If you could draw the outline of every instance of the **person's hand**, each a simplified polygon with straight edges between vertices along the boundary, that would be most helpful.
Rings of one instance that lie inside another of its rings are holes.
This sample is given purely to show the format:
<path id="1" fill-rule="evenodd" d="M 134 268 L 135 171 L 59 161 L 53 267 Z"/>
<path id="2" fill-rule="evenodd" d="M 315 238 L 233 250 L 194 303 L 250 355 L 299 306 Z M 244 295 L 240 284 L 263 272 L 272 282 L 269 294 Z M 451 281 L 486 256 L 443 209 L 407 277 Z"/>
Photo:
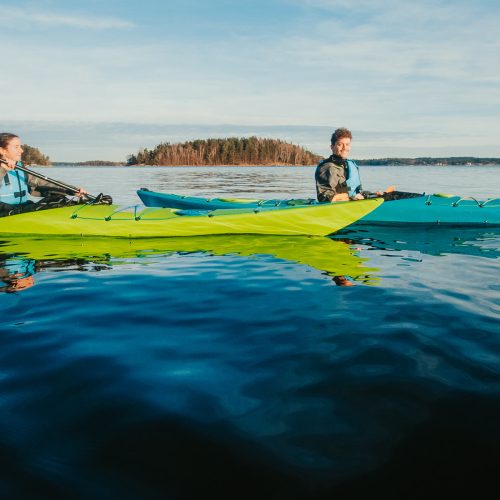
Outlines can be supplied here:
<path id="1" fill-rule="evenodd" d="M 75 196 L 80 197 L 78 198 L 84 197 L 89 193 L 84 189 L 80 187 L 76 193 L 75 192 Z"/>
<path id="2" fill-rule="evenodd" d="M 349 201 L 349 197 L 347 193 L 341 193 L 334 195 L 334 196 L 331 200 L 331 202 L 345 201 Z"/>
<path id="3" fill-rule="evenodd" d="M 395 191 L 395 186 L 391 186 L 393 185 L 389 186 L 388 186 L 385 191 L 377 191 L 375 194 L 379 196 L 381 196 L 386 193 L 390 193 Z"/>
<path id="4" fill-rule="evenodd" d="M 13 170 L 16 168 L 16 162 L 12 161 L 14 160 L 7 159 L 3 159 L 2 157 L 2 162 L 0 162 L 0 167 L 1 167 L 8 171 Z"/>
<path id="5" fill-rule="evenodd" d="M 351 199 L 356 200 L 360 200 L 364 199 L 364 196 L 360 193 L 358 193 Z"/>

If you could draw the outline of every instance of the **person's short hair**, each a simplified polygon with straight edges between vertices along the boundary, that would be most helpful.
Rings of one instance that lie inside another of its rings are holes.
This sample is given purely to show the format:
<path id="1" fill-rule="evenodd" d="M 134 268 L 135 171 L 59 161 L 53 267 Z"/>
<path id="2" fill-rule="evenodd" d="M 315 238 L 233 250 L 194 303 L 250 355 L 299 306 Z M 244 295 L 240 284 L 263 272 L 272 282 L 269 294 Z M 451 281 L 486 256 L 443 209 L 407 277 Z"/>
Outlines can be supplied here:
<path id="1" fill-rule="evenodd" d="M 334 145 L 339 139 L 347 137 L 352 140 L 352 135 L 351 131 L 346 128 L 337 128 L 331 137 L 331 144 Z"/>

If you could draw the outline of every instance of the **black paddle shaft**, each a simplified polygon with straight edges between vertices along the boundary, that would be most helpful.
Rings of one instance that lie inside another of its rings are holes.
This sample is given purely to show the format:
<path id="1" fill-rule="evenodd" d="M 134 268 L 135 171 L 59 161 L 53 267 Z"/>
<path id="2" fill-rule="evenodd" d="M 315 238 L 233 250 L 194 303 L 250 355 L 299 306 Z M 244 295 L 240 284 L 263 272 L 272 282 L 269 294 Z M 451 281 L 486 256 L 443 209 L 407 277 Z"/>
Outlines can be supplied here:
<path id="1" fill-rule="evenodd" d="M 51 183 L 66 190 L 72 194 L 77 194 L 80 190 L 76 187 L 48 177 L 44 175 L 29 169 L 24 166 L 22 166 L 17 163 L 16 166 L 17 169 L 33 176 Z M 85 197 L 91 200 L 95 200 L 97 198 L 88 194 L 84 194 Z M 7 162 L 0 158 L 1 163 L 7 164 Z"/>

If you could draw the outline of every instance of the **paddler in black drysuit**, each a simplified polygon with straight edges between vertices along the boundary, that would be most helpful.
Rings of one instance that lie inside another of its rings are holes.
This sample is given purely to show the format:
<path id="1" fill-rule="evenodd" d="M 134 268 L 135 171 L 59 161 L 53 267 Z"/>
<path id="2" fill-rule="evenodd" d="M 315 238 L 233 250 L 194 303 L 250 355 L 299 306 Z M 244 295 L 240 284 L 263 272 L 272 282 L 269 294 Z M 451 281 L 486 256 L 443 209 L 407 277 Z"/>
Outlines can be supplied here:
<path id="1" fill-rule="evenodd" d="M 331 135 L 331 145 L 332 155 L 318 164 L 315 173 L 316 188 L 318 201 L 323 202 L 330 202 L 356 200 L 363 199 L 361 183 L 358 167 L 354 161 L 347 159 L 350 150 L 352 138 L 352 134 L 347 128 L 339 128 Z"/>

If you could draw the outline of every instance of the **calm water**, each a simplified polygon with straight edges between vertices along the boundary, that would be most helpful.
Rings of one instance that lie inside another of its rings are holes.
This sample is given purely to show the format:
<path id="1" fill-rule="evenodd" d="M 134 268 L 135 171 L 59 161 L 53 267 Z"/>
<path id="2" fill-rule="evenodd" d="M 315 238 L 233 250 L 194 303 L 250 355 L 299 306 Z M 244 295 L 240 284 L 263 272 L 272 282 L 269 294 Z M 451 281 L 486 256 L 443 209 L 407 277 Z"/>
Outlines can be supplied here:
<path id="1" fill-rule="evenodd" d="M 468 492 L 476 496 L 496 485 L 500 458 L 500 233 L 498 229 L 391 228 L 351 227 L 330 238 L 229 236 L 124 242 L 25 239 L 0 243 L 3 274 L 18 274 L 19 280 L 6 284 L 0 297 L 0 498 L 217 498 L 356 498 L 382 494 L 387 498 L 415 498 Z M 196 195 L 236 194 L 243 197 L 313 197 L 312 168 L 54 168 L 42 172 L 84 187 L 95 194 L 103 190 L 121 204 L 136 204 L 136 187 Z M 481 198 L 500 195 L 500 167 L 364 167 L 364 188 L 377 189 L 394 183 L 401 190 L 453 193 Z"/>

